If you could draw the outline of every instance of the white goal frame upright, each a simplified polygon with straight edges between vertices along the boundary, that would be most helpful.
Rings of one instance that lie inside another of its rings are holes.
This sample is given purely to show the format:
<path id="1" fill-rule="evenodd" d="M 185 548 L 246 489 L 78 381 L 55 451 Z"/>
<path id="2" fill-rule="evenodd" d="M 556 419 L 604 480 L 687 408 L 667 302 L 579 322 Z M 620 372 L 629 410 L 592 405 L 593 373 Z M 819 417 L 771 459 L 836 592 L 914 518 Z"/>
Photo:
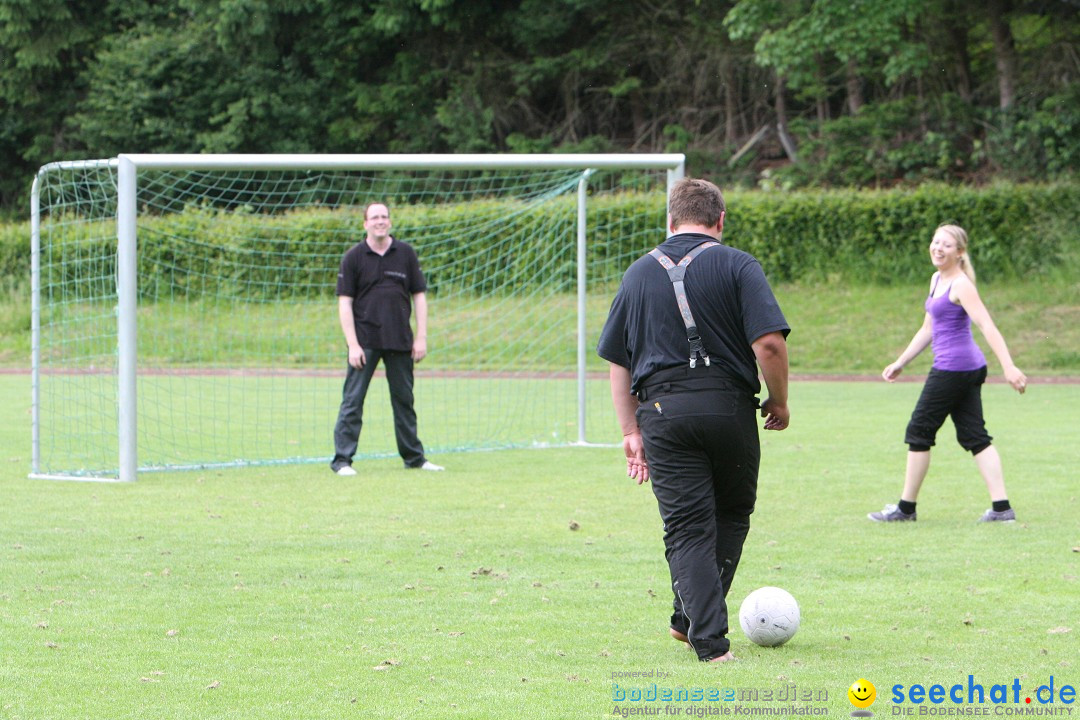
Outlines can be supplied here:
<path id="1" fill-rule="evenodd" d="M 137 253 L 137 195 L 140 170 L 235 170 L 268 171 L 309 170 L 332 171 L 399 170 L 581 169 L 577 200 L 577 340 L 578 444 L 585 444 L 586 340 L 586 205 L 589 174 L 599 170 L 666 170 L 668 194 L 673 183 L 685 176 L 684 154 L 557 154 L 539 155 L 483 154 L 437 155 L 417 154 L 277 154 L 121 154 L 110 160 L 60 162 L 43 166 L 34 181 L 31 200 L 32 265 L 32 477 L 89 480 L 115 480 L 111 478 L 41 474 L 40 420 L 41 326 L 40 229 L 40 179 L 43 173 L 73 167 L 115 167 L 117 175 L 116 248 L 117 342 L 117 435 L 119 443 L 118 480 L 124 482 L 136 481 L 138 469 L 137 446 L 137 301 L 138 292 Z"/>

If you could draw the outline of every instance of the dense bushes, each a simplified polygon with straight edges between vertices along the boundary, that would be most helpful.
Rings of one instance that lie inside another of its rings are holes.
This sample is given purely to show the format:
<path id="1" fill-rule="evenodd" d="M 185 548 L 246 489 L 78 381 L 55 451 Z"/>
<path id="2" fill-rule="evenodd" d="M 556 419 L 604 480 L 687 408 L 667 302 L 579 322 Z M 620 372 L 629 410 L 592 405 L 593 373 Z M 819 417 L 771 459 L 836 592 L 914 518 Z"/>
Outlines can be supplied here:
<path id="1" fill-rule="evenodd" d="M 7 278 L 15 277 L 19 280 L 29 278 L 30 268 L 30 224 L 26 222 L 5 224 L 0 223 L 0 277 Z"/>
<path id="2" fill-rule="evenodd" d="M 969 231 L 973 263 L 982 278 L 1013 278 L 1060 266 L 1080 242 L 1080 187 L 1068 184 L 1043 186 L 1003 184 L 981 189 L 928 184 L 913 190 L 801 192 L 777 194 L 748 193 L 729 197 L 728 241 L 756 255 L 772 278 L 783 281 L 839 279 L 860 284 L 905 282 L 926 276 L 926 250 L 935 227 L 946 222 L 959 224 Z"/>
<path id="3" fill-rule="evenodd" d="M 934 228 L 945 221 L 960 224 L 970 232 L 973 262 L 981 278 L 1015 278 L 1052 270 L 1075 280 L 1080 232 L 1080 190 L 1076 185 L 1000 185 L 979 189 L 931 185 L 912 190 L 799 192 L 730 192 L 725 241 L 756 255 L 773 281 L 885 284 L 923 279 L 927 274 L 926 250 Z M 143 295 L 247 296 L 266 300 L 332 295 L 339 256 L 357 239 L 361 223 L 354 211 L 308 210 L 271 217 L 250 212 L 225 214 L 205 208 L 140 220 L 139 284 Z M 504 261 L 492 265 L 488 233 L 463 234 L 438 250 L 454 262 L 454 270 L 432 278 L 433 291 L 558 282 L 572 289 L 575 273 L 571 252 L 566 262 L 551 264 L 552 238 L 535 236 L 526 229 L 543 224 L 537 214 L 554 212 L 506 207 L 514 217 L 511 228 L 499 230 L 498 239 L 521 232 Z M 628 193 L 594 199 L 590 206 L 590 278 L 617 278 L 633 258 L 661 239 L 663 197 L 656 194 Z M 115 240 L 107 223 L 95 239 L 55 238 L 42 263 L 48 282 L 107 282 L 113 273 Z M 430 228 L 470 218 L 480 205 L 457 204 L 441 206 L 395 206 L 397 228 Z M 0 275 L 26 278 L 29 272 L 29 224 L 0 226 Z M 409 238 L 420 250 L 429 268 L 439 266 L 424 249 L 424 234 L 411 230 Z M 483 201 L 482 216 L 491 217 L 493 201 Z M 73 225 L 56 223 L 53 233 L 67 233 Z M 556 211 L 572 213 L 570 198 Z M 538 279 L 536 267 L 551 267 Z"/>

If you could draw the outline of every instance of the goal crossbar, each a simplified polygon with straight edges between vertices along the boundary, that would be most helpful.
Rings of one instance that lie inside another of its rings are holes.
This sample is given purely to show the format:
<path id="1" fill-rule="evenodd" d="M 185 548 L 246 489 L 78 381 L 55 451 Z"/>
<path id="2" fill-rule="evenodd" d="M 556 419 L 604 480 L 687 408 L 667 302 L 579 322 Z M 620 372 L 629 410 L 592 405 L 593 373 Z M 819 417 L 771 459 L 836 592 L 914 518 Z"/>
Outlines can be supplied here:
<path id="1" fill-rule="evenodd" d="M 566 154 L 540 155 L 504 154 L 464 154 L 442 155 L 408 154 L 331 154 L 119 154 L 118 162 L 130 161 L 136 168 L 181 170 L 187 169 L 246 170 L 369 170 L 377 169 L 468 170 L 495 169 L 646 169 L 671 170 L 682 175 L 685 159 L 683 154 Z"/>

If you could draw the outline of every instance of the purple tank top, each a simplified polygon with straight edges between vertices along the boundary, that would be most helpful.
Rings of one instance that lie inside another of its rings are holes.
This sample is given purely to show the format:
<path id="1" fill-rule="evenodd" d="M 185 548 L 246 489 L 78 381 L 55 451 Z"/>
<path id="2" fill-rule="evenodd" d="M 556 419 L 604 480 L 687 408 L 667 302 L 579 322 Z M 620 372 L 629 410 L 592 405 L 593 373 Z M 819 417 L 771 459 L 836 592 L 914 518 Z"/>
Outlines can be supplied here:
<path id="1" fill-rule="evenodd" d="M 925 303 L 926 312 L 930 314 L 932 322 L 932 334 L 933 368 L 948 371 L 967 371 L 976 370 L 986 365 L 985 356 L 974 340 L 971 328 L 971 321 L 963 307 L 950 301 L 949 296 L 951 285 L 938 298 L 933 295 L 937 285 L 936 279 L 935 285 Z"/>

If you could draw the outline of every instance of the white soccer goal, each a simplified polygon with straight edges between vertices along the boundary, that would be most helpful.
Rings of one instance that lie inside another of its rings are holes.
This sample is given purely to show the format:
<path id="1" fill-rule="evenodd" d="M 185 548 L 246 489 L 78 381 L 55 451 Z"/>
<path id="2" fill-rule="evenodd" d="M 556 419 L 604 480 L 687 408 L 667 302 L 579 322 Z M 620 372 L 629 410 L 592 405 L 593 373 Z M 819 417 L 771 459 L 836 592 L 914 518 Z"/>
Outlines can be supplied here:
<path id="1" fill-rule="evenodd" d="M 621 274 L 633 259 L 663 239 L 667 188 L 683 174 L 683 155 L 132 155 L 106 160 L 50 163 L 39 170 L 32 192 L 33 476 L 130 481 L 147 470 L 329 461 L 346 360 L 334 295 L 337 267 L 344 251 L 364 238 L 362 208 L 370 201 L 385 201 L 391 209 L 394 236 L 415 246 L 428 281 L 429 356 L 417 366 L 416 397 L 420 436 L 430 456 L 457 450 L 566 445 L 611 441 L 616 429 L 602 363 L 592 350 Z M 359 458 L 396 456 L 385 382 L 375 381 L 366 401 Z"/>

